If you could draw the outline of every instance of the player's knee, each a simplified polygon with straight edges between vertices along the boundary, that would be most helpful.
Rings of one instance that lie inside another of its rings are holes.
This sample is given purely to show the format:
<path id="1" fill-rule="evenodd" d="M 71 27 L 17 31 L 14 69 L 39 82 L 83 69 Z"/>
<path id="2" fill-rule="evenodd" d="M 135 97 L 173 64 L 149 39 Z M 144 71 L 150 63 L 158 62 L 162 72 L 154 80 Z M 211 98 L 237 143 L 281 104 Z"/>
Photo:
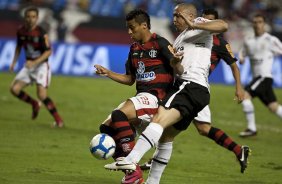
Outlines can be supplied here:
<path id="1" fill-rule="evenodd" d="M 101 124 L 100 127 L 100 132 L 103 133 L 107 134 L 111 136 L 114 136 L 116 134 L 115 129 L 107 125 L 103 124 Z"/>
<path id="2" fill-rule="evenodd" d="M 277 102 L 273 102 L 268 105 L 268 109 L 273 113 L 276 113 L 277 110 L 279 105 Z"/>
<path id="3" fill-rule="evenodd" d="M 118 121 L 122 119 L 123 120 L 128 119 L 125 113 L 120 110 L 113 110 L 111 115 L 112 119 L 113 122 Z"/>
<path id="4" fill-rule="evenodd" d="M 252 101 L 249 99 L 245 99 L 245 101 L 244 99 L 242 103 L 243 109 L 243 111 L 246 112 L 253 112 L 254 111 L 254 107 Z"/>
<path id="5" fill-rule="evenodd" d="M 13 85 L 11 86 L 10 87 L 10 91 L 13 95 L 17 96 L 20 92 L 20 89 Z"/>
<path id="6" fill-rule="evenodd" d="M 209 131 L 210 129 L 210 125 L 205 123 L 205 124 L 197 122 L 199 121 L 194 121 L 194 123 L 196 127 L 199 134 L 203 136 L 208 136 Z"/>

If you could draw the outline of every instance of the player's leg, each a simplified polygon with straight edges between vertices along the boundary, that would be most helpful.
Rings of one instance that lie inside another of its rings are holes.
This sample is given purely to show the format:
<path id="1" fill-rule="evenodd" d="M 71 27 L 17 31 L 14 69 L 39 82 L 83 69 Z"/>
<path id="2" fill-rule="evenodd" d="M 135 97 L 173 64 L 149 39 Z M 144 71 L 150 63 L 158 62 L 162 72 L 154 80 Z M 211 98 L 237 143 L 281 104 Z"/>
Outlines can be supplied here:
<path id="1" fill-rule="evenodd" d="M 146 184 L 158 184 L 160 181 L 162 174 L 166 167 L 171 157 L 173 148 L 173 143 L 174 137 L 176 137 L 180 132 L 181 131 L 177 130 L 172 126 L 165 129 L 159 142 L 156 147 L 156 148 L 152 161 L 152 163 L 149 174 L 147 179 Z"/>
<path id="2" fill-rule="evenodd" d="M 247 122 L 247 129 L 239 133 L 241 134 L 238 134 L 242 137 L 255 136 L 257 134 L 257 130 L 255 120 L 255 110 L 254 106 L 252 102 L 252 97 L 248 91 L 245 91 L 245 94 L 243 102 L 242 100 L 243 111 L 245 114 L 245 115 Z"/>
<path id="3" fill-rule="evenodd" d="M 50 86 L 51 80 L 51 71 L 49 67 L 48 63 L 42 63 L 31 75 L 32 79 L 33 77 L 36 82 L 37 86 L 37 95 L 38 97 L 43 103 L 46 107 L 47 109 L 53 117 L 55 121 L 55 123 L 51 126 L 63 127 L 63 120 L 59 114 L 57 110 L 56 106 L 52 99 L 48 96 L 47 91 L 48 86 Z"/>
<path id="4" fill-rule="evenodd" d="M 40 107 L 40 103 L 25 92 L 23 90 L 27 85 L 31 83 L 31 80 L 29 76 L 28 70 L 25 68 L 23 68 L 17 75 L 12 83 L 10 88 L 10 92 L 16 97 L 21 100 L 31 105 L 32 107 L 32 119 L 34 119 L 37 117 Z"/>
<path id="5" fill-rule="evenodd" d="M 113 137 L 116 143 L 116 152 L 114 156 L 115 159 L 119 157 L 123 157 L 127 156 L 134 146 L 135 143 L 134 138 L 134 132 L 131 127 L 128 119 L 132 119 L 136 118 L 136 112 L 133 104 L 131 100 L 127 100 L 120 108 L 113 111 L 111 115 L 111 119 L 110 126 L 114 130 L 115 134 L 114 133 Z"/>
<path id="6" fill-rule="evenodd" d="M 273 79 L 269 78 L 266 78 L 264 82 L 264 90 L 262 89 L 260 94 L 259 97 L 261 101 L 265 104 L 272 113 L 275 113 L 278 117 L 282 118 L 282 105 L 280 105 L 277 101 L 277 100 L 276 96 L 272 87 Z"/>
<path id="7" fill-rule="evenodd" d="M 132 99 L 126 101 L 119 106 L 117 110 L 116 108 L 112 113 L 107 119 L 104 123 L 104 129 L 107 125 L 108 123 L 110 128 L 107 127 L 107 131 L 111 132 L 116 143 L 116 149 L 115 153 L 113 157 L 116 161 L 121 161 L 123 158 L 120 157 L 125 157 L 130 153 L 133 148 L 135 144 L 135 134 L 133 130 L 129 120 L 137 119 L 136 118 L 136 110 L 137 110 L 132 100 Z M 125 170 L 125 175 L 122 179 L 121 183 L 124 184 L 134 183 L 138 184 L 143 182 L 143 177 L 142 172 L 139 166 L 136 166 L 136 167 L 135 171 L 131 172 L 126 172 Z"/>
<path id="8" fill-rule="evenodd" d="M 206 136 L 217 143 L 219 145 L 229 150 L 234 152 L 234 153 L 237 157 L 240 155 L 241 151 L 241 146 L 239 145 L 235 142 L 222 130 L 215 127 L 211 126 L 211 112 L 209 106 L 207 106 L 199 112 L 197 118 L 196 116 L 193 122 L 197 129 L 200 135 Z"/>
<path id="9" fill-rule="evenodd" d="M 276 101 L 277 102 L 272 102 L 269 104 L 267 106 L 271 112 L 275 113 L 278 117 L 282 118 L 282 105 L 280 104 Z"/>
<path id="10" fill-rule="evenodd" d="M 152 121 L 139 137 L 134 147 L 134 148 L 129 154 L 123 161 L 105 165 L 106 170 L 107 169 L 114 170 L 118 169 L 119 170 L 136 170 L 137 166 L 136 165 L 147 151 L 149 150 L 157 144 L 161 136 L 164 129 L 163 125 L 168 125 L 172 123 L 170 121 L 174 122 L 173 118 L 177 119 L 177 120 L 181 119 L 181 116 L 179 112 L 175 109 L 171 110 L 172 109 L 168 110 L 163 107 L 159 107 L 157 115 L 158 118 L 154 118 L 157 116 L 154 116 Z M 162 125 L 158 123 L 158 119 L 166 122 Z M 161 118 L 162 114 L 165 114 L 167 118 L 165 120 Z M 178 113 L 174 114 L 176 110 Z"/>
<path id="11" fill-rule="evenodd" d="M 46 107 L 49 112 L 52 116 L 54 118 L 55 122 L 52 126 L 57 126 L 61 128 L 64 124 L 63 125 L 63 121 L 57 110 L 56 106 L 52 99 L 47 95 L 47 88 L 46 88 L 39 84 L 38 86 L 37 84 L 37 93 L 38 97 L 43 103 Z"/>

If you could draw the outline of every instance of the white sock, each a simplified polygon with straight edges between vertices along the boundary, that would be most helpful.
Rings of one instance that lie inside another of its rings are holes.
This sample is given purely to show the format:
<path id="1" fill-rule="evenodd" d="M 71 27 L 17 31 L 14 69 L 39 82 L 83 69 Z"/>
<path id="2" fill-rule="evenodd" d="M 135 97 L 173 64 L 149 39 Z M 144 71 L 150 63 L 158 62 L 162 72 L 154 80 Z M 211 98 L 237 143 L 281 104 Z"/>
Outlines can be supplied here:
<path id="1" fill-rule="evenodd" d="M 125 159 L 126 162 L 138 163 L 143 156 L 150 148 L 154 147 L 159 140 L 161 136 L 163 131 L 163 127 L 161 125 L 151 122 L 148 126 L 142 133 L 139 137 L 133 149 L 130 153 Z"/>
<path id="2" fill-rule="evenodd" d="M 172 153 L 173 147 L 173 142 L 169 142 L 165 143 L 159 143 L 154 154 L 154 158 L 153 159 L 151 168 L 147 179 L 146 184 L 159 184 L 162 174 L 166 167 L 166 166 L 170 159 Z"/>
<path id="3" fill-rule="evenodd" d="M 252 101 L 249 99 L 245 99 L 245 101 L 244 99 L 242 103 L 243 107 L 243 110 L 245 113 L 248 125 L 248 129 L 253 130 L 251 131 L 256 131 L 255 116 L 254 111 L 254 107 Z"/>
<path id="4" fill-rule="evenodd" d="M 281 119 L 282 117 L 282 105 L 279 105 L 277 109 L 276 113 Z"/>

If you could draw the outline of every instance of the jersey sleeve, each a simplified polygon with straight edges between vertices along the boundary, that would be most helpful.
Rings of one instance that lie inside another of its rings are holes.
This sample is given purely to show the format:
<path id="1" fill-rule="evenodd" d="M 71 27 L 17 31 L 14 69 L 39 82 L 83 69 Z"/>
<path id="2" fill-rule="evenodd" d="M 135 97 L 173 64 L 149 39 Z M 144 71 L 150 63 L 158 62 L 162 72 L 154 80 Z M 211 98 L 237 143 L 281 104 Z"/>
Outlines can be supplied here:
<path id="1" fill-rule="evenodd" d="M 217 54 L 219 58 L 224 60 L 228 65 L 230 65 L 237 61 L 237 59 L 234 55 L 231 49 L 231 47 L 229 43 L 220 36 L 218 36 L 219 41 L 219 45 L 214 45 L 213 48 Z"/>
<path id="2" fill-rule="evenodd" d="M 271 49 L 274 54 L 280 54 L 281 56 L 282 52 L 282 44 L 280 40 L 276 37 L 273 36 L 272 39 Z"/>
<path id="3" fill-rule="evenodd" d="M 125 65 L 126 75 L 133 75 L 134 74 L 134 70 L 132 65 L 131 52 L 132 52 L 130 48 L 130 52 L 129 52 L 127 60 Z"/>
<path id="4" fill-rule="evenodd" d="M 169 41 L 162 37 L 160 37 L 158 41 L 160 48 L 161 54 L 164 56 L 165 60 L 164 62 L 168 62 L 168 64 L 170 60 L 174 57 L 173 52 L 173 48 L 171 44 L 170 45 Z"/>
<path id="5" fill-rule="evenodd" d="M 18 30 L 16 34 L 17 40 L 17 44 L 18 46 L 22 46 L 22 40 L 20 39 L 21 35 L 20 37 L 20 31 Z"/>
<path id="6" fill-rule="evenodd" d="M 42 45 L 43 50 L 50 50 L 51 49 L 50 46 L 47 33 L 44 29 L 40 27 L 40 38 Z"/>

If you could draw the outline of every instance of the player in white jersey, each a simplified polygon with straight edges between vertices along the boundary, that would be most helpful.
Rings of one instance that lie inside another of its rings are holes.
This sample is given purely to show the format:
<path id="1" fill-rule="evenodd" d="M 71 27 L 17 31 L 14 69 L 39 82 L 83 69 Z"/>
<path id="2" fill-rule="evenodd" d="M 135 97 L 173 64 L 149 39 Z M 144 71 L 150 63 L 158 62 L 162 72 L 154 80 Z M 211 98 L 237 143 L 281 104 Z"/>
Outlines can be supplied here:
<path id="1" fill-rule="evenodd" d="M 250 60 L 252 70 L 253 78 L 249 85 L 246 86 L 245 91 L 245 98 L 242 103 L 243 107 L 243 110 L 245 113 L 248 125 L 246 130 L 240 132 L 240 136 L 243 137 L 255 136 L 257 132 L 255 120 L 254 107 L 252 102 L 252 98 L 257 97 L 267 106 L 270 111 L 274 113 L 282 119 L 282 106 L 278 103 L 272 87 L 273 80 L 271 72 L 275 53 L 276 54 L 282 55 L 282 44 L 280 40 L 276 37 L 271 35 L 265 31 L 265 18 L 261 15 L 254 15 L 253 22 L 253 27 L 255 35 L 251 38 L 247 38 L 244 43 L 242 50 L 240 52 L 240 63 L 243 64 L 245 56 L 248 56 Z"/>
<path id="2" fill-rule="evenodd" d="M 105 169 L 118 170 L 136 170 L 136 165 L 147 151 L 158 143 L 157 150 L 154 158 L 158 158 L 158 162 L 162 162 L 163 166 L 158 168 L 158 175 L 145 183 L 158 183 L 163 171 L 171 156 L 172 150 L 172 142 L 175 136 L 179 134 L 183 130 L 187 129 L 191 121 L 196 117 L 198 112 L 208 105 L 210 96 L 209 93 L 209 86 L 207 80 L 210 65 L 210 61 L 212 42 L 212 33 L 226 31 L 228 26 L 223 20 L 217 20 L 209 21 L 203 18 L 196 18 L 197 11 L 194 5 L 190 4 L 178 4 L 174 10 L 174 24 L 178 31 L 183 33 L 179 35 L 174 44 L 177 56 L 182 55 L 183 58 L 181 63 L 177 63 L 178 65 L 176 73 L 179 73 L 176 83 L 176 90 L 172 92 L 171 97 L 167 99 L 167 101 L 159 107 L 158 112 L 153 118 L 152 121 L 140 136 L 134 148 L 127 157 L 120 161 L 105 165 Z"/>

